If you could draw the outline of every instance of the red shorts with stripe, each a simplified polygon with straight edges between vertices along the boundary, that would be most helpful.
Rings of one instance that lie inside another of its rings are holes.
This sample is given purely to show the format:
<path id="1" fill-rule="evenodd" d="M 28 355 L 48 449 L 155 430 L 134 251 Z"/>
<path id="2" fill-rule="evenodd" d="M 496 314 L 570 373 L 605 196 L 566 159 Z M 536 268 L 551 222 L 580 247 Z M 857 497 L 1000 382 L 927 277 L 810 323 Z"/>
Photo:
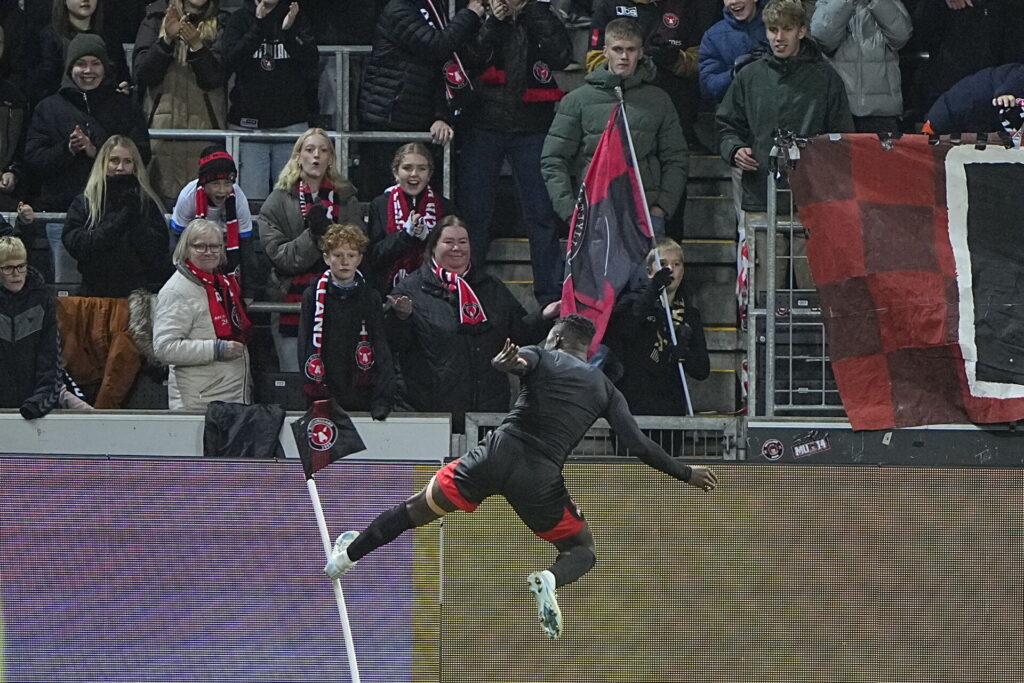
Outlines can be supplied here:
<path id="1" fill-rule="evenodd" d="M 560 469 L 556 464 L 540 456 L 526 457 L 521 453 L 506 453 L 522 442 L 514 438 L 496 433 L 487 442 L 470 451 L 466 456 L 443 467 L 436 475 L 437 482 L 444 494 L 457 508 L 466 512 L 473 512 L 483 500 L 491 495 L 502 495 L 526 525 L 540 538 L 552 542 L 575 535 L 585 527 L 586 520 L 566 490 Z"/>

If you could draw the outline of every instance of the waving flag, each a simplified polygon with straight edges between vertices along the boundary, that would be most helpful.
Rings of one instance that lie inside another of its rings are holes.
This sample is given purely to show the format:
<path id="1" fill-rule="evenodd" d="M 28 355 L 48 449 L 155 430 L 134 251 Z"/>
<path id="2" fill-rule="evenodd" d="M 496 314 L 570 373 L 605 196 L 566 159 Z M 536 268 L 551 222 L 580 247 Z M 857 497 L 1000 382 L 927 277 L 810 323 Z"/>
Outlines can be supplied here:
<path id="1" fill-rule="evenodd" d="M 992 145 L 929 144 L 927 136 L 904 136 L 884 148 L 875 135 L 851 135 L 834 142 L 823 136 L 809 141 L 790 180 L 803 224 L 809 228 L 808 259 L 821 299 L 833 370 L 846 411 L 855 429 L 877 429 L 928 424 L 1003 422 L 1024 419 L 1024 308 L 1021 304 L 1024 258 L 1019 219 L 1024 213 L 1024 150 Z"/>
<path id="2" fill-rule="evenodd" d="M 299 419 L 292 423 L 292 430 L 305 472 L 306 479 L 310 479 L 316 472 L 342 457 L 365 450 L 365 446 L 350 418 L 337 404 L 333 399 L 315 401 L 309 410 Z"/>
<path id="3" fill-rule="evenodd" d="M 628 141 L 625 119 L 621 105 L 616 105 L 596 149 L 580 189 L 571 222 L 572 230 L 568 244 L 561 307 L 562 314 L 579 313 L 592 320 L 597 329 L 590 351 L 596 349 L 606 329 L 617 296 L 628 282 L 633 270 L 645 257 L 651 247 L 652 233 L 647 217 L 644 194 L 638 171 L 633 164 Z"/>

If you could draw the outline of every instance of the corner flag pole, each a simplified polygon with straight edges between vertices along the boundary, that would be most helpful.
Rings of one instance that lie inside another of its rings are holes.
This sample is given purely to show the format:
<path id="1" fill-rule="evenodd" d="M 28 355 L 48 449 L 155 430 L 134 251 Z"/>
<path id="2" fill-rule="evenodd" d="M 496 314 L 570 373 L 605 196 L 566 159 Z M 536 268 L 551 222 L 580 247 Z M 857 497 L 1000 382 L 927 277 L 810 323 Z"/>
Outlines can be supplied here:
<path id="1" fill-rule="evenodd" d="M 342 626 L 352 683 L 361 683 L 355 651 L 354 641 L 352 635 L 345 601 L 340 580 L 335 578 L 332 583 Z M 313 505 L 322 542 L 327 560 L 331 559 L 333 548 L 321 503 L 314 479 L 311 475 L 306 481 L 311 500 Z"/>
<path id="2" fill-rule="evenodd" d="M 644 190 L 630 130 L 621 86 L 616 86 L 615 91 L 617 95 L 623 118 L 633 171 L 642 194 L 646 197 Z M 660 298 L 665 315 L 672 345 L 675 349 L 678 342 L 668 297 L 667 288 L 661 290 Z M 686 414 L 690 417 L 694 415 L 693 407 L 683 366 L 682 360 L 677 359 L 677 367 L 685 401 Z M 642 203 L 648 227 L 651 231 L 651 241 L 655 254 L 655 263 L 660 265 L 660 255 L 657 249 L 657 240 L 654 234 L 649 208 L 645 199 Z"/>

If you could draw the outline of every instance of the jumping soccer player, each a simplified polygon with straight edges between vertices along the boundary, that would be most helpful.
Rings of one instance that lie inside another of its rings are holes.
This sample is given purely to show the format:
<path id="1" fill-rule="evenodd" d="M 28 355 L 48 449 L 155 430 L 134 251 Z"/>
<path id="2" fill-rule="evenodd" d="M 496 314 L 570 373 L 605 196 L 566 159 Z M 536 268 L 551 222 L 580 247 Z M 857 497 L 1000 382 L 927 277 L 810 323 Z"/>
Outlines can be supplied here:
<path id="1" fill-rule="evenodd" d="M 563 623 L 555 589 L 579 579 L 595 565 L 594 540 L 585 520 L 566 490 L 562 469 L 569 454 L 599 417 L 605 417 L 623 444 L 645 464 L 704 491 L 714 490 L 718 477 L 707 467 L 686 465 L 674 459 L 640 431 L 622 395 L 600 369 L 586 364 L 588 347 L 595 332 L 592 322 L 574 313 L 557 321 L 542 346 L 519 348 L 509 340 L 491 362 L 496 370 L 522 376 L 519 398 L 503 423 L 465 456 L 439 470 L 423 490 L 377 517 L 362 534 L 348 530 L 339 537 L 324 572 L 337 580 L 368 553 L 388 543 L 410 528 L 422 526 L 458 509 L 471 513 L 490 495 L 502 495 L 533 533 L 557 547 L 558 557 L 548 569 L 532 573 L 528 578 L 530 590 L 535 594 L 540 621 L 549 638 L 560 638 Z"/>

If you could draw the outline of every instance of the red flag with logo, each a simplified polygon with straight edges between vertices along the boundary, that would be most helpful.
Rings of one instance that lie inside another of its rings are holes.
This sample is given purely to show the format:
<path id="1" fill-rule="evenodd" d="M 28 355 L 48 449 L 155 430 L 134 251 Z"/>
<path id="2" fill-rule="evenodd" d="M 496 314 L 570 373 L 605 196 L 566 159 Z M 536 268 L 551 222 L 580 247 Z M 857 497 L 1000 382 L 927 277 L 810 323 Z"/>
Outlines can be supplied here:
<path id="1" fill-rule="evenodd" d="M 617 296 L 628 282 L 633 270 L 645 257 L 651 247 L 652 233 L 647 217 L 646 202 L 638 171 L 633 164 L 628 141 L 625 119 L 620 105 L 616 105 L 596 149 L 580 189 L 571 222 L 572 228 L 567 250 L 561 306 L 561 314 L 579 313 L 593 321 L 597 330 L 590 350 L 595 350 L 603 337 Z"/>
<path id="2" fill-rule="evenodd" d="M 832 367 L 848 417 L 855 429 L 874 429 L 944 423 L 992 423 L 1024 419 L 1024 312 L 1020 304 L 1020 282 L 1024 282 L 1024 240 L 1019 239 L 1018 218 L 1024 214 L 1024 161 L 1020 149 L 1007 150 L 999 144 L 952 144 L 946 139 L 930 145 L 927 136 L 909 135 L 882 145 L 876 135 L 848 135 L 837 141 L 824 136 L 812 139 L 802 153 L 790 180 L 802 222 L 810 231 L 807 250 L 812 275 L 820 293 Z"/>
<path id="3" fill-rule="evenodd" d="M 292 423 L 291 427 L 307 479 L 312 478 L 313 474 L 341 458 L 365 450 L 365 446 L 350 418 L 333 399 L 315 401 L 307 412 L 299 419 Z"/>

